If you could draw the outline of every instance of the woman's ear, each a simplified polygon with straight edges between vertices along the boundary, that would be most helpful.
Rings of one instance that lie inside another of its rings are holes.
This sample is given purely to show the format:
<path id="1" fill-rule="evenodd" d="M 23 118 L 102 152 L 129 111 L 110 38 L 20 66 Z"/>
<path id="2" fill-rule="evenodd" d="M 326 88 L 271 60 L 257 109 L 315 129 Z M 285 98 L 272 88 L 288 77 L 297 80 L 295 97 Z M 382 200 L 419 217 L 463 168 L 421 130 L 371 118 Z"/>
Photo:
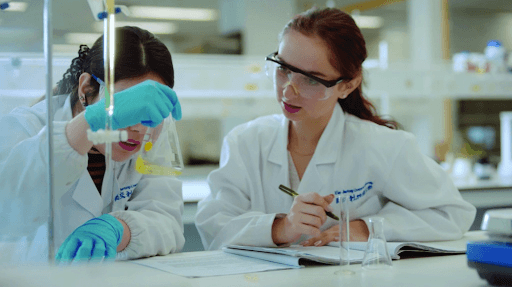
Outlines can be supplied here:
<path id="1" fill-rule="evenodd" d="M 341 92 L 339 97 L 337 98 L 344 99 L 360 86 L 362 82 L 362 74 L 358 72 L 357 76 L 356 76 L 349 81 L 341 84 L 340 87 L 341 87 L 340 92 Z"/>
<path id="2" fill-rule="evenodd" d="M 87 100 L 86 95 L 92 92 L 93 88 L 90 84 L 91 78 L 92 78 L 90 74 L 85 72 L 80 75 L 79 79 L 78 92 L 78 98 L 80 102 L 81 102 L 83 106 L 87 106 Z"/>

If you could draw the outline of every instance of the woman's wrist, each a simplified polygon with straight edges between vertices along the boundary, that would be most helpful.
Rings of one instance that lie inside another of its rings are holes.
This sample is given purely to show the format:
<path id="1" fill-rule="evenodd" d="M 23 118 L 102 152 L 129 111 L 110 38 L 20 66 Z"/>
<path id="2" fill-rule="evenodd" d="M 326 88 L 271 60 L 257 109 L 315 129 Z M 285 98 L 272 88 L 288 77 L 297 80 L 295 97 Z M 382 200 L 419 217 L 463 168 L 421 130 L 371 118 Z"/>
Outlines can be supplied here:
<path id="1" fill-rule="evenodd" d="M 117 252 L 123 251 L 129 244 L 131 239 L 131 233 L 130 229 L 126 223 L 126 222 L 122 220 L 117 218 L 123 226 L 123 233 L 121 241 L 117 247 Z"/>
<path id="2" fill-rule="evenodd" d="M 353 241 L 361 241 L 363 242 L 368 240 L 369 236 L 369 230 L 364 220 L 359 219 L 350 222 L 350 240 Z"/>
<path id="3" fill-rule="evenodd" d="M 82 112 L 76 116 L 71 120 L 67 123 L 65 130 L 67 139 L 71 147 L 75 150 L 81 155 L 84 155 L 92 148 L 93 144 L 92 142 L 88 140 L 87 134 L 87 130 L 90 128 L 84 116 L 84 112 Z"/>
<path id="4" fill-rule="evenodd" d="M 300 233 L 298 236 L 291 236 L 287 233 L 290 233 L 290 224 L 288 220 L 287 219 L 285 214 L 282 214 L 282 216 L 278 216 L 281 214 L 278 214 L 274 220 L 272 227 L 272 239 L 273 241 L 276 245 L 285 244 L 289 243 L 294 241 L 295 237 L 300 237 Z"/>

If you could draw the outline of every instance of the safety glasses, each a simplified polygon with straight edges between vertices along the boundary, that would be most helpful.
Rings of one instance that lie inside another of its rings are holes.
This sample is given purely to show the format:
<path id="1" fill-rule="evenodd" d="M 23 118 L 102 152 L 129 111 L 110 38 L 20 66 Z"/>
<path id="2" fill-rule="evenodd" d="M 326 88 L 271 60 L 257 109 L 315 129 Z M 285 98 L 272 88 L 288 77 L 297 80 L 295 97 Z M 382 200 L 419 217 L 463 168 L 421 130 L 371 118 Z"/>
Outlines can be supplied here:
<path id="1" fill-rule="evenodd" d="M 346 80 L 343 76 L 336 80 L 329 81 L 320 78 L 302 70 L 281 61 L 276 57 L 278 52 L 273 52 L 265 58 L 266 62 L 265 68 L 267 76 L 273 81 L 275 88 L 284 88 L 288 85 L 292 84 L 296 89 L 300 96 L 310 99 L 325 100 L 331 95 L 326 90 Z"/>
<path id="2" fill-rule="evenodd" d="M 100 88 L 99 93 L 100 99 L 105 97 L 105 83 L 99 78 L 93 74 L 91 74 L 91 75 L 95 81 L 96 81 L 100 84 Z"/>

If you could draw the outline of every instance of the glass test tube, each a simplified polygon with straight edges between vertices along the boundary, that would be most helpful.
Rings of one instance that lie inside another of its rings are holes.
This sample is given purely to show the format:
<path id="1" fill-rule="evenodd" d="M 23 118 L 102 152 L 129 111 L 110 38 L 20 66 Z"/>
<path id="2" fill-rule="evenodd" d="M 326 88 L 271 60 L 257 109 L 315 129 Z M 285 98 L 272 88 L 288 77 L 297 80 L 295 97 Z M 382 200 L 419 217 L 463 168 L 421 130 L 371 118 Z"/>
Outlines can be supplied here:
<path id="1" fill-rule="evenodd" d="M 115 52 L 115 7 L 114 0 L 106 0 L 106 9 L 107 15 L 104 19 L 104 24 L 103 49 L 104 71 L 105 93 L 105 102 L 106 122 L 105 129 L 107 133 L 112 130 L 112 118 L 114 111 L 114 78 L 115 72 L 114 68 Z M 105 142 L 105 149 L 106 173 L 110 174 L 112 166 L 112 142 Z"/>
<path id="2" fill-rule="evenodd" d="M 350 199 L 349 195 L 341 193 L 342 194 L 337 195 L 337 201 L 340 205 L 339 235 L 340 245 L 340 269 L 334 273 L 337 275 L 352 275 L 356 272 L 349 270 L 350 262 L 350 249 L 349 245 L 350 241 L 350 226 L 349 228 L 350 218 L 349 214 L 350 204 L 349 206 Z"/>

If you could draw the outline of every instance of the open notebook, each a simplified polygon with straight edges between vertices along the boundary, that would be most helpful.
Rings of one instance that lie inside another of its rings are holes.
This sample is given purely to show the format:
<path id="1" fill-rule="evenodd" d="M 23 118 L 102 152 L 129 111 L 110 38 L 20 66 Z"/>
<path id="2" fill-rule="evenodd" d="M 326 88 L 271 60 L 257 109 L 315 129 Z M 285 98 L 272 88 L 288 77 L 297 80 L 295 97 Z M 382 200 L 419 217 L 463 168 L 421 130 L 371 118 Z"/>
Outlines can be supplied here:
<path id="1" fill-rule="evenodd" d="M 340 257 L 339 244 L 337 241 L 329 245 L 318 247 L 305 247 L 294 245 L 287 247 L 278 248 L 245 246 L 237 245 L 230 245 L 223 248 L 224 252 L 241 255 L 293 266 L 300 266 L 301 259 L 304 259 L 327 264 L 339 264 Z M 486 235 L 481 231 L 467 232 L 464 237 L 458 240 L 452 241 L 424 242 L 387 242 L 388 250 L 392 259 L 400 259 L 400 254 L 409 253 L 416 253 L 418 256 L 442 254 L 464 254 L 466 251 L 467 242 L 486 239 Z M 350 242 L 350 248 L 349 255 L 351 263 L 361 263 L 363 259 L 366 246 L 366 242 Z"/>

